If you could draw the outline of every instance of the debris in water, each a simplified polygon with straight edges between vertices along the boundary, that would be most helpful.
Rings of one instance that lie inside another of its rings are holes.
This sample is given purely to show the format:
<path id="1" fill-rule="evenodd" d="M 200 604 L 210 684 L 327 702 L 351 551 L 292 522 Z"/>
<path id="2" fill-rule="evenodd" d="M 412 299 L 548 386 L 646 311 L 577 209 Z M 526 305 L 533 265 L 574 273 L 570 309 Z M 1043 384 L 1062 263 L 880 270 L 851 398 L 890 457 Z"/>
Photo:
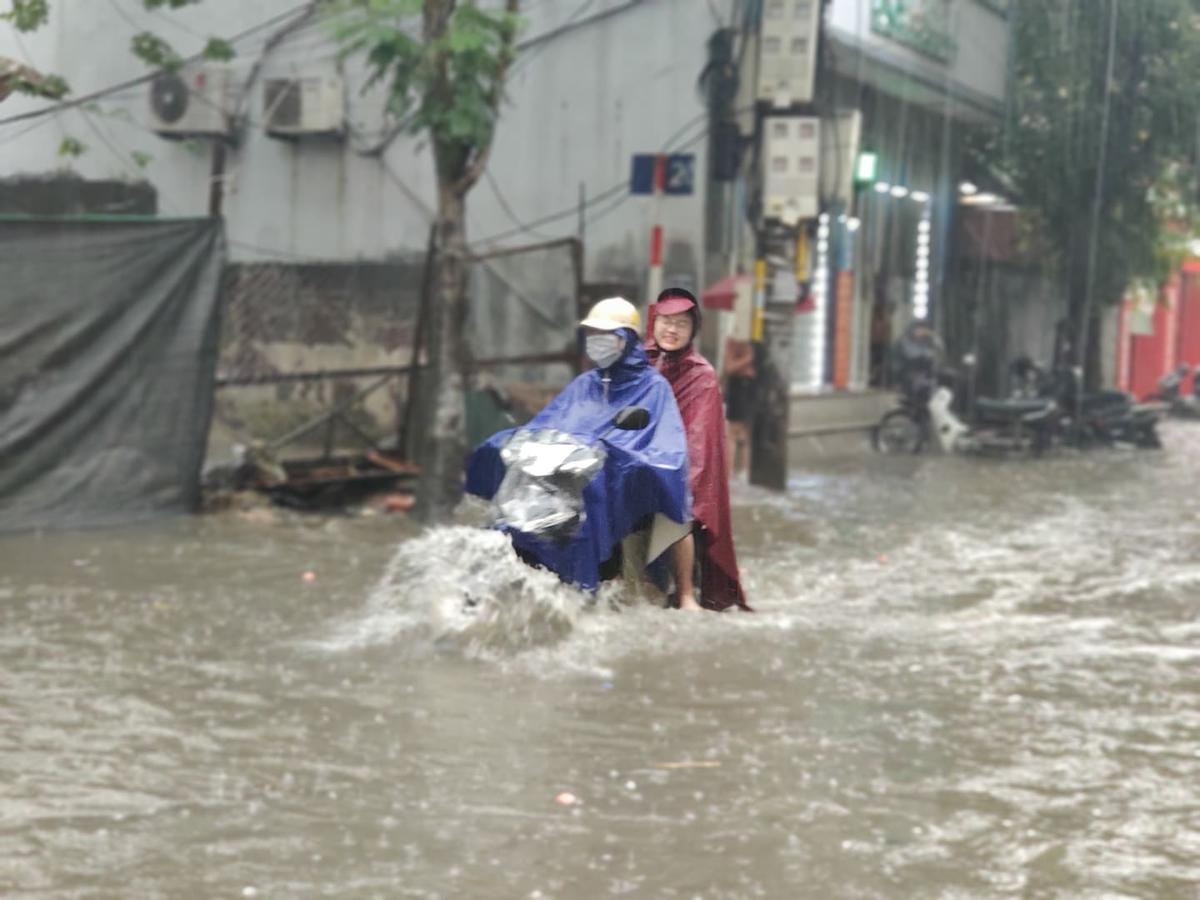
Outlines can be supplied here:
<path id="1" fill-rule="evenodd" d="M 307 583 L 312 583 L 316 581 L 316 576 L 315 572 L 311 571 L 305 571 L 302 575 L 302 580 Z"/>
<path id="2" fill-rule="evenodd" d="M 555 802 L 560 805 L 567 806 L 571 806 L 577 804 L 579 801 L 578 797 L 569 791 L 562 791 L 555 796 Z"/>

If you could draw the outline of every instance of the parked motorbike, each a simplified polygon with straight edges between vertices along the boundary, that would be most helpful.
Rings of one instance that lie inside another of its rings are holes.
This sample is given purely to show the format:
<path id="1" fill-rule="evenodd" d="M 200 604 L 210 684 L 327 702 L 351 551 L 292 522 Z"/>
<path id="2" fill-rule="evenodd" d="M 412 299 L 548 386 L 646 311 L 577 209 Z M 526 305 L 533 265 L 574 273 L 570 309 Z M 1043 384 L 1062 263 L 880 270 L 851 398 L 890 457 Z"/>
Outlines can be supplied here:
<path id="1" fill-rule="evenodd" d="M 1051 398 L 1036 396 L 1016 396 L 1008 398 L 979 398 L 975 403 L 975 424 L 968 424 L 953 410 L 958 373 L 939 367 L 940 345 L 927 329 L 909 331 L 898 345 L 900 393 L 898 407 L 885 414 L 873 432 L 873 444 L 878 451 L 891 454 L 911 454 L 934 448 L 943 452 L 1041 454 L 1054 445 L 1059 431 L 1059 412 L 1057 403 Z M 969 355 L 962 360 L 968 369 L 974 367 L 975 359 Z"/>
<path id="2" fill-rule="evenodd" d="M 1159 379 L 1157 391 L 1146 400 L 1153 402 L 1160 402 L 1166 404 L 1168 414 L 1179 418 L 1200 419 L 1200 365 L 1196 366 L 1192 394 L 1182 393 L 1182 383 L 1193 370 L 1186 364 L 1181 364 L 1177 369 Z"/>
<path id="3" fill-rule="evenodd" d="M 1145 449 L 1157 449 L 1162 447 L 1156 426 L 1167 412 L 1167 404 L 1162 402 L 1137 402 L 1131 394 L 1117 390 L 1081 391 L 1082 371 L 1077 368 L 1061 366 L 1050 375 L 1045 393 L 1055 399 L 1063 411 L 1063 432 L 1065 440 L 1080 448 L 1095 446 L 1132 446 Z"/>
<path id="4" fill-rule="evenodd" d="M 892 454 L 913 454 L 929 449 L 951 452 L 994 454 L 1022 453 L 1040 455 L 1053 446 L 1059 433 L 1059 409 L 1054 400 L 1043 398 L 980 398 L 975 402 L 979 422 L 967 424 L 953 410 L 954 392 L 946 383 L 933 387 L 915 386 L 901 395 L 900 406 L 884 415 L 874 432 L 874 446 L 880 452 Z"/>

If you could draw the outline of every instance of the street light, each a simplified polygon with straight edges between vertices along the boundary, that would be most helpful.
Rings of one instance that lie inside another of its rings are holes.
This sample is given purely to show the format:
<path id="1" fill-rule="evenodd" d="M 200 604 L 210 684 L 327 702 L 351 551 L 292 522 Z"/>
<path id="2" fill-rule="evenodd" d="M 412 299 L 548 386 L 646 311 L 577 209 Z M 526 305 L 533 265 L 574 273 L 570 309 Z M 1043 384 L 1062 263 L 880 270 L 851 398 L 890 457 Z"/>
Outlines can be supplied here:
<path id="1" fill-rule="evenodd" d="M 915 319 L 924 320 L 928 317 L 929 307 L 929 271 L 931 232 L 930 212 L 927 206 L 925 213 L 918 225 L 915 266 L 915 275 L 913 287 L 913 314 Z"/>
<path id="2" fill-rule="evenodd" d="M 824 377 L 824 364 L 826 345 L 826 306 L 828 295 L 830 219 L 828 214 L 821 214 L 818 220 L 816 255 L 812 284 L 813 308 L 809 347 L 809 382 L 814 389 L 820 386 Z"/>

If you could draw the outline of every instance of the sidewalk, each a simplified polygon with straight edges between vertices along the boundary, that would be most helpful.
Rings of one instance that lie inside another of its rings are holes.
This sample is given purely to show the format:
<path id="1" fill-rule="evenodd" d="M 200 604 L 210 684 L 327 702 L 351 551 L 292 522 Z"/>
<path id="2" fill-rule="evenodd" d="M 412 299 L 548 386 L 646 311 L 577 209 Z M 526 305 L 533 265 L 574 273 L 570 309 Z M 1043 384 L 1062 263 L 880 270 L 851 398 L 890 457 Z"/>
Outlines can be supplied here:
<path id="1" fill-rule="evenodd" d="M 896 405 L 895 393 L 890 390 L 869 389 L 862 391 L 833 391 L 818 393 L 793 391 L 790 396 L 789 423 L 789 461 L 793 463 L 806 458 L 871 452 L 870 432 L 884 414 Z"/>

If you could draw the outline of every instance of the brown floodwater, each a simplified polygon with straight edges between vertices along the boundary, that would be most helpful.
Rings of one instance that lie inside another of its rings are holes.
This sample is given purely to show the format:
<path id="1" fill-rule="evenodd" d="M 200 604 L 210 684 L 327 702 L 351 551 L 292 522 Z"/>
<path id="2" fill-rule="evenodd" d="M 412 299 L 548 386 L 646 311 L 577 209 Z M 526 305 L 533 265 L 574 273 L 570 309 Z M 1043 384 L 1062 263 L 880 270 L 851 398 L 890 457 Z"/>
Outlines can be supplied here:
<path id="1" fill-rule="evenodd" d="M 463 525 L 421 532 L 397 519 L 218 514 L 134 529 L 0 538 L 0 895 L 20 897 L 896 897 L 1197 897 L 1200 879 L 1200 427 L 1168 426 L 1163 453 L 1114 452 L 1011 463 L 951 458 L 846 458 L 796 471 L 786 496 L 737 487 L 734 525 L 755 615 L 691 615 L 622 603 L 619 590 L 607 588 L 596 605 L 514 560 L 499 536 Z"/>

